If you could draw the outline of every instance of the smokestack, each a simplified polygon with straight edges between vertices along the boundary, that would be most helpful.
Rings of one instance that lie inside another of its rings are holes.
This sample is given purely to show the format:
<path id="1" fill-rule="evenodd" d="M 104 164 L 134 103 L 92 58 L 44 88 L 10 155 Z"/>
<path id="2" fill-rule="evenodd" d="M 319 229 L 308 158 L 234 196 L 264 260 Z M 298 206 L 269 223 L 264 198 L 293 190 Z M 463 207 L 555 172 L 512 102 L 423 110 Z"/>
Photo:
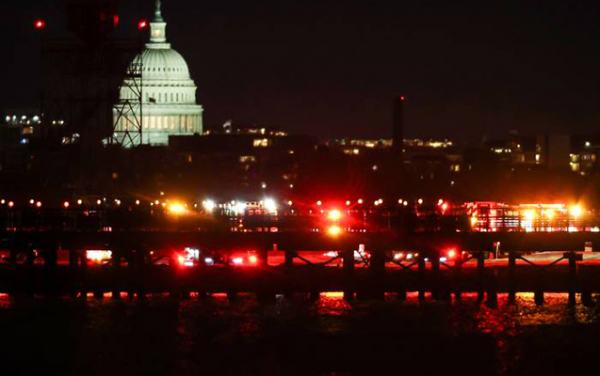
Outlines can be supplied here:
<path id="1" fill-rule="evenodd" d="M 405 96 L 399 96 L 394 99 L 393 108 L 393 133 L 392 146 L 396 154 L 402 154 L 403 147 L 404 129 L 404 108 Z"/>

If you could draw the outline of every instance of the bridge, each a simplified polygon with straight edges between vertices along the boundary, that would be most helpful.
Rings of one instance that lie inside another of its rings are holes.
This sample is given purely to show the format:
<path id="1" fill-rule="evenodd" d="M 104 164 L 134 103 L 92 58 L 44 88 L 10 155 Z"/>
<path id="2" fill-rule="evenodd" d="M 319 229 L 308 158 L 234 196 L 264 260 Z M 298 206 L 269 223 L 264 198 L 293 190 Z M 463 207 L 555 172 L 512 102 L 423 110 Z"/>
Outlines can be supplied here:
<path id="1" fill-rule="evenodd" d="M 21 296 L 34 294 L 84 296 L 92 292 L 97 298 L 109 293 L 115 300 L 128 295 L 142 297 L 149 293 L 168 293 L 178 297 L 188 297 L 192 292 L 201 295 L 225 291 L 233 300 L 238 292 L 254 292 L 262 300 L 270 301 L 278 294 L 304 293 L 316 298 L 322 291 L 343 291 L 346 299 L 364 298 L 382 299 L 385 292 L 395 292 L 402 299 L 409 291 L 417 291 L 423 301 L 428 294 L 434 299 L 459 299 L 463 292 L 477 292 L 481 300 L 493 306 L 499 293 L 509 293 L 509 300 L 514 301 L 517 292 L 534 292 L 536 303 L 543 304 L 544 292 L 568 292 L 570 304 L 576 304 L 576 294 L 580 294 L 582 303 L 591 304 L 592 292 L 600 292 L 600 263 L 592 252 L 583 252 L 585 247 L 600 247 L 600 232 L 563 232 L 541 233 L 511 232 L 486 233 L 480 232 L 415 232 L 389 231 L 340 234 L 336 236 L 314 231 L 247 232 L 164 230 L 60 231 L 28 231 L 21 229 L 1 232 L 0 292 Z M 197 249 L 199 255 L 188 264 L 177 262 L 177 256 L 185 249 Z M 101 260 L 88 257 L 90 250 L 110 250 L 110 256 Z M 236 255 L 252 252 L 253 263 L 235 263 Z"/>

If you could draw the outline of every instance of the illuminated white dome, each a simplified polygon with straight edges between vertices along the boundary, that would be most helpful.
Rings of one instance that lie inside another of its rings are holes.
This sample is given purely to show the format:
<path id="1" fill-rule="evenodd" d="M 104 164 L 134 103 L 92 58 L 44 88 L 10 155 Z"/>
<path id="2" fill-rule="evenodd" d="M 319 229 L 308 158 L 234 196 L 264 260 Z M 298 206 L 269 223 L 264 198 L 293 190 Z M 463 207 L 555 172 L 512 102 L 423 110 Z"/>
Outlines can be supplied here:
<path id="1" fill-rule="evenodd" d="M 169 135 L 189 135 L 202 133 L 202 107 L 196 103 L 196 86 L 190 75 L 188 66 L 184 58 L 172 48 L 166 37 L 166 24 L 162 17 L 160 0 L 156 0 L 155 18 L 150 24 L 150 40 L 143 51 L 135 57 L 128 68 L 129 72 L 141 73 L 141 81 L 132 78 L 126 79 L 120 90 L 120 100 L 123 105 L 123 109 L 127 110 L 126 106 L 133 109 L 130 115 L 120 115 L 121 120 L 117 119 L 119 111 L 115 111 L 116 132 L 114 137 L 120 144 L 126 144 L 127 140 L 123 140 L 125 130 L 134 134 L 138 115 L 141 120 L 142 126 L 142 144 L 167 145 Z M 140 90 L 141 92 L 141 112 L 140 108 Z"/>
<path id="2" fill-rule="evenodd" d="M 142 80 L 165 80 L 169 81 L 178 80 L 191 80 L 187 63 L 181 55 L 176 50 L 169 48 L 146 48 L 141 54 L 137 55 L 130 69 L 134 69 L 141 64 L 142 70 Z"/>

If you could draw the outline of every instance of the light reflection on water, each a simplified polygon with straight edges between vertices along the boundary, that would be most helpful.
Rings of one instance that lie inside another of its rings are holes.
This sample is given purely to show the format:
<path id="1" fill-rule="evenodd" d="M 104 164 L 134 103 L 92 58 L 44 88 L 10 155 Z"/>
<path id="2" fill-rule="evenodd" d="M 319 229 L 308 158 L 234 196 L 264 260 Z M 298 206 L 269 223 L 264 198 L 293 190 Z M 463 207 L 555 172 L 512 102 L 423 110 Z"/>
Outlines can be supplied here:
<path id="1" fill-rule="evenodd" d="M 88 294 L 83 300 L 64 297 L 59 299 L 39 298 L 28 299 L 0 294 L 0 326 L 18 338 L 23 330 L 34 338 L 39 335 L 30 328 L 44 328 L 43 337 L 64 335 L 64 330 L 79 343 L 81 361 L 90 362 L 101 369 L 112 372 L 105 362 L 104 346 L 110 345 L 124 354 L 133 353 L 132 358 L 145 365 L 147 355 L 151 353 L 162 369 L 199 373 L 207 370 L 203 362 L 213 358 L 225 364 L 237 373 L 239 364 L 228 364 L 227 352 L 238 361 L 253 364 L 255 374 L 281 374 L 270 368 L 274 364 L 285 367 L 285 346 L 297 346 L 286 341 L 299 342 L 301 348 L 313 346 L 319 355 L 331 340 L 338 348 L 356 336 L 361 341 L 372 338 L 397 345 L 398 341 L 410 342 L 422 338 L 457 338 L 473 334 L 492 339 L 497 374 L 509 374 L 528 354 L 528 344 L 538 336 L 544 339 L 551 328 L 550 338 L 558 338 L 599 324 L 599 307 L 586 307 L 580 304 L 569 308 L 567 294 L 545 294 L 545 305 L 535 305 L 533 294 L 519 293 L 515 304 L 509 304 L 507 294 L 498 294 L 498 308 L 491 308 L 478 302 L 476 294 L 463 294 L 461 301 L 433 301 L 428 293 L 425 302 L 420 302 L 416 293 L 409 293 L 405 301 L 398 300 L 396 294 L 385 294 L 385 301 L 344 300 L 342 292 L 321 293 L 316 302 L 303 295 L 279 296 L 268 304 L 260 304 L 253 294 L 237 294 L 236 300 L 230 301 L 227 294 L 214 294 L 207 298 L 193 292 L 190 299 L 174 299 L 165 294 L 148 295 L 146 299 L 122 295 L 120 301 L 112 300 L 107 293 L 99 300 Z M 131 359 L 118 356 L 117 360 L 130 365 Z M 46 329 L 47 319 L 56 327 Z M 161 349 L 157 356 L 154 349 Z"/>

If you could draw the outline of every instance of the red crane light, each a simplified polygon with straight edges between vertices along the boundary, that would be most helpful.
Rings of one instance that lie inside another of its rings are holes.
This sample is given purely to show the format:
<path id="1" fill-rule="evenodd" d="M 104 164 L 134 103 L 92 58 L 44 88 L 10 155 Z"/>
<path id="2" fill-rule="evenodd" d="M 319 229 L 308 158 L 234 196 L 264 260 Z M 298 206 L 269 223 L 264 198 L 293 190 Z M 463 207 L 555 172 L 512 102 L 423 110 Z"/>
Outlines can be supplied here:
<path id="1" fill-rule="evenodd" d="M 138 30 L 142 31 L 148 28 L 148 21 L 145 19 L 140 19 L 137 26 L 138 28 Z"/>
<path id="2" fill-rule="evenodd" d="M 41 30 L 45 29 L 46 25 L 46 23 L 44 19 L 39 18 L 34 21 L 33 25 L 36 30 Z"/>

